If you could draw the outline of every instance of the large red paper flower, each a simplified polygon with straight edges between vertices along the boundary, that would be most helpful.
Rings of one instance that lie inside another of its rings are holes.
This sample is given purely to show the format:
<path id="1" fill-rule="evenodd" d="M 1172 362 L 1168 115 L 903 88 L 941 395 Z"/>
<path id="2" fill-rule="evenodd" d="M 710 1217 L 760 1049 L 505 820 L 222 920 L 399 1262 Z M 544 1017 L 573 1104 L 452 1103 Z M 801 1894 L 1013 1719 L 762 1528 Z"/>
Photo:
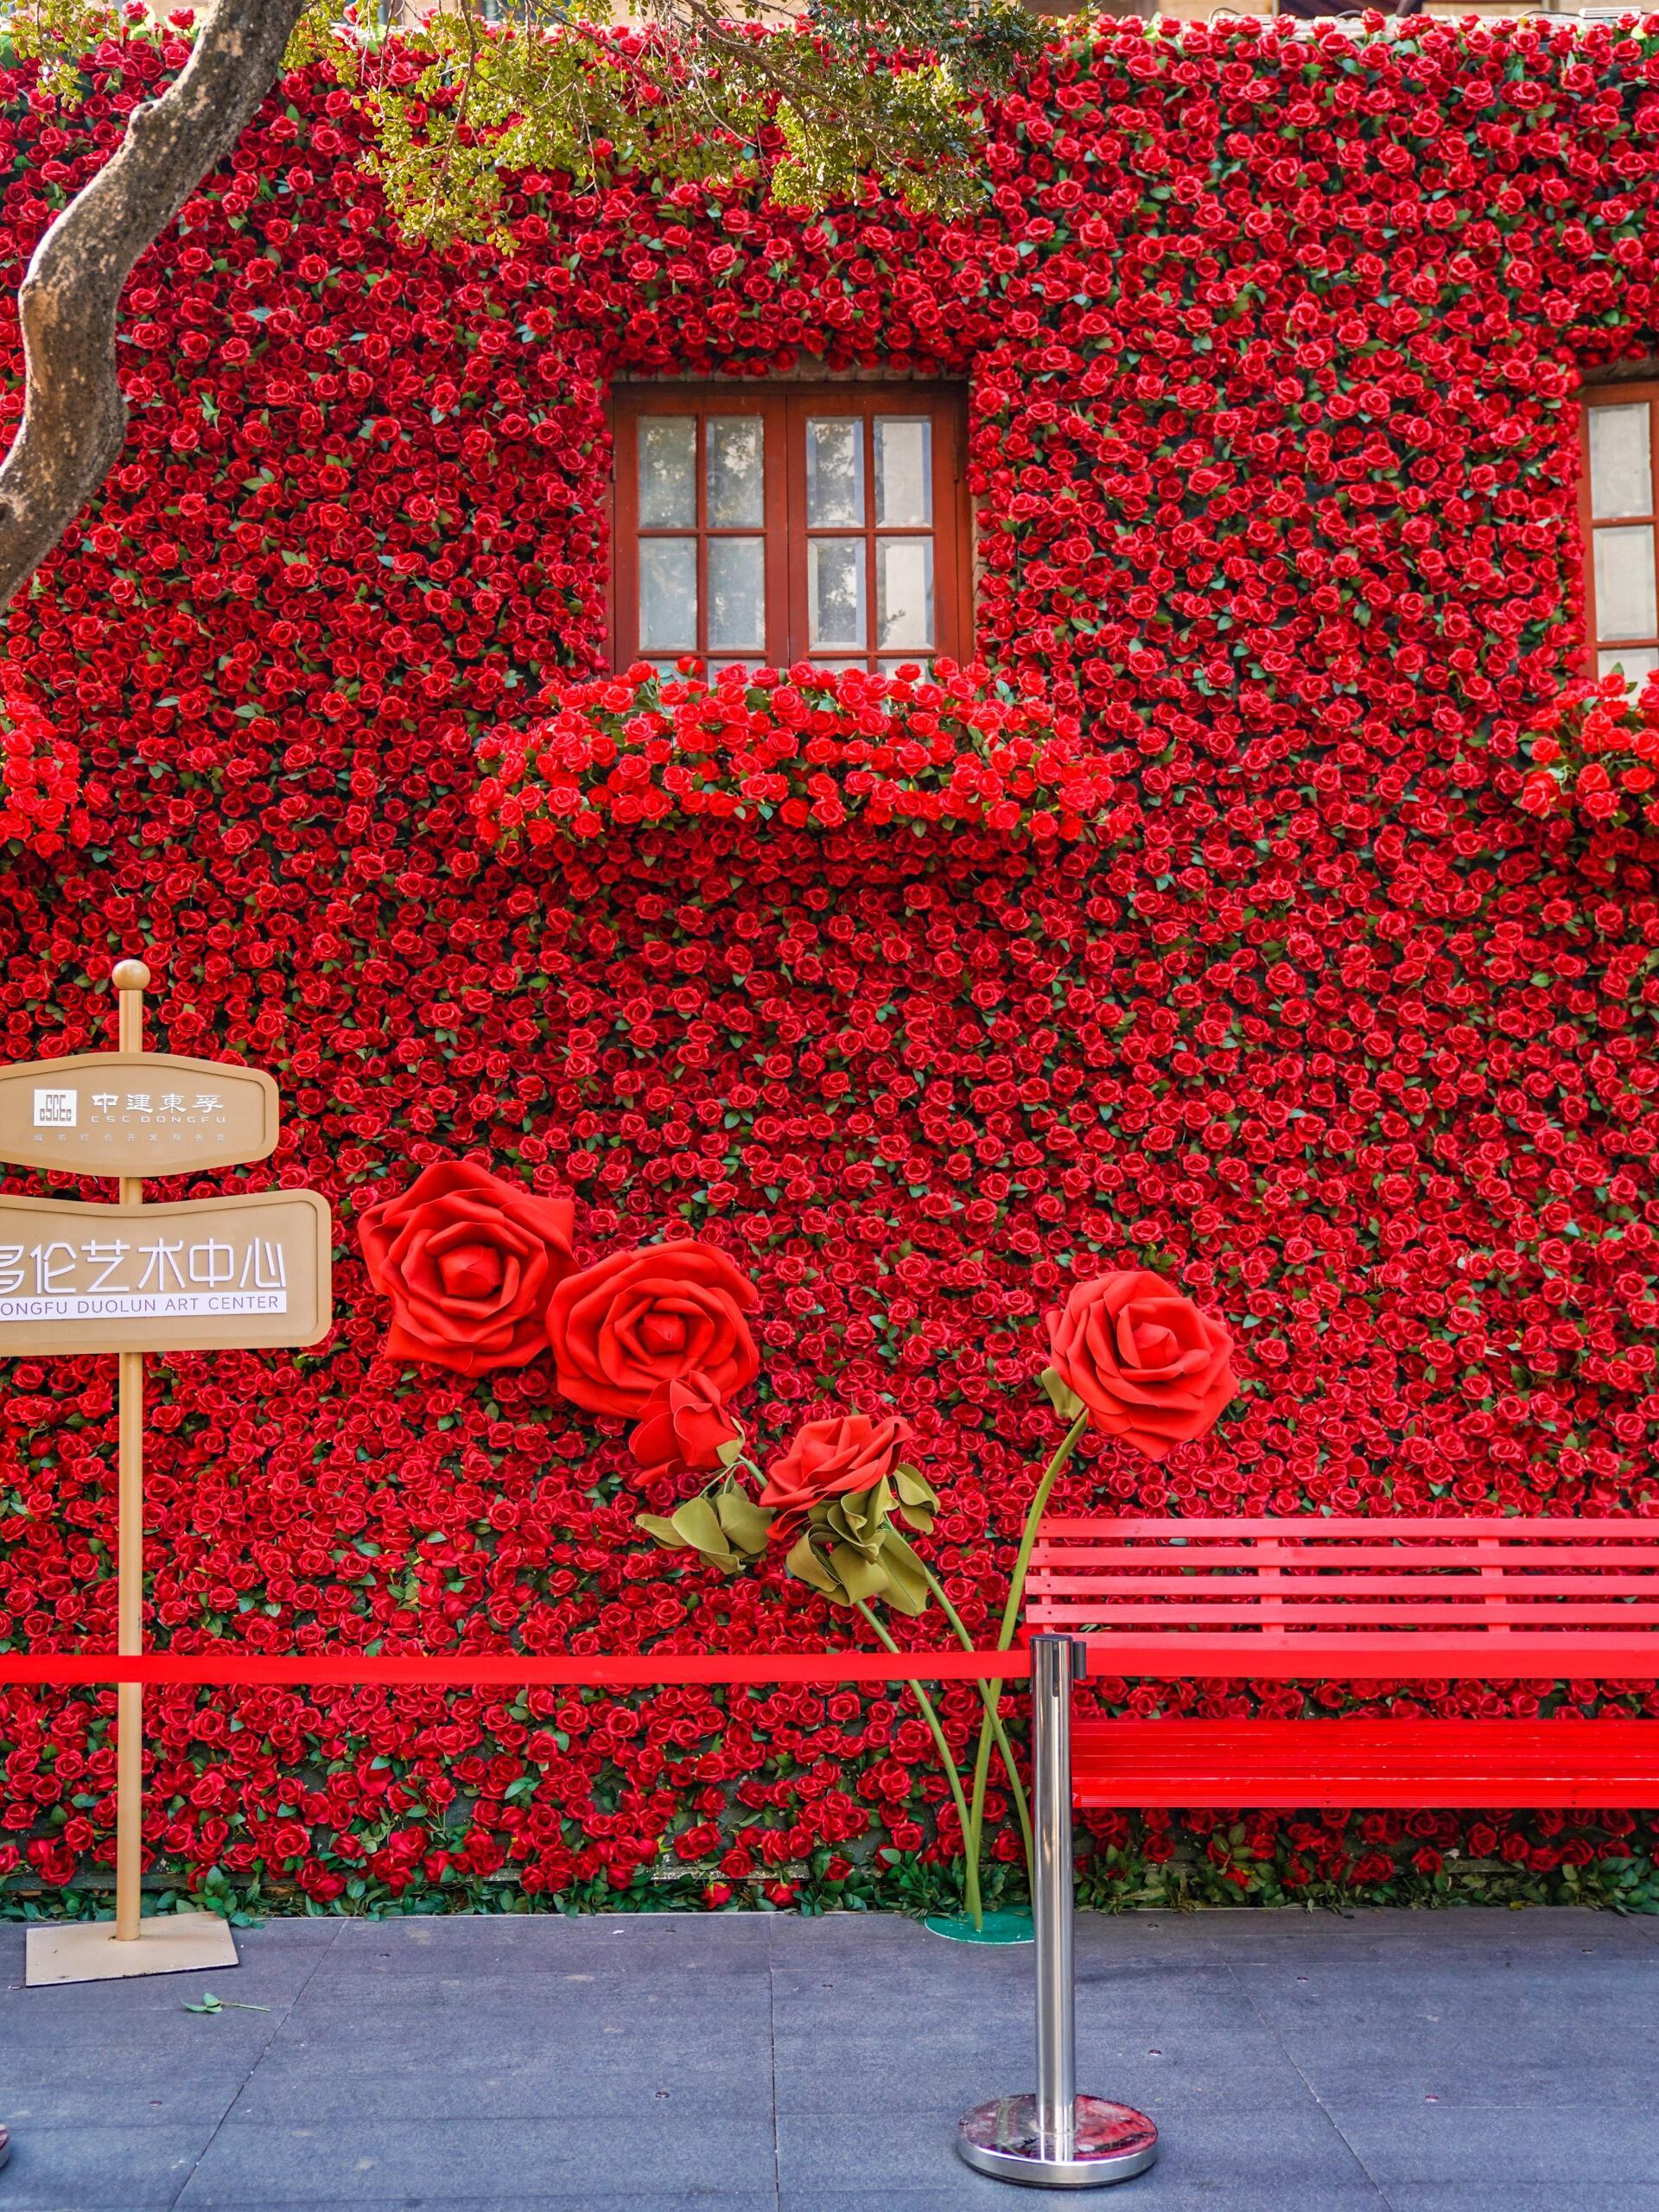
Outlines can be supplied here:
<path id="1" fill-rule="evenodd" d="M 1089 1410 L 1093 1426 L 1106 1434 L 1123 1438 L 1154 1460 L 1162 1459 L 1174 1445 L 1207 1434 L 1235 1393 L 1230 1337 L 1224 1326 L 1150 1270 L 1120 1270 L 1073 1287 L 1064 1307 L 1047 1313 L 1052 1369 Z"/>
<path id="2" fill-rule="evenodd" d="M 681 1471 L 711 1471 L 721 1464 L 721 1447 L 740 1437 L 739 1427 L 726 1410 L 720 1394 L 707 1375 L 695 1371 L 671 1381 L 654 1395 L 630 1440 L 632 1452 L 644 1467 L 658 1473 Z"/>
<path id="3" fill-rule="evenodd" d="M 893 1415 L 875 1420 L 860 1411 L 804 1423 L 782 1458 L 769 1469 L 760 1503 L 790 1520 L 800 1518 L 813 1506 L 832 1497 L 868 1491 L 885 1477 L 892 1477 L 912 1448 L 914 1434 L 909 1422 Z"/>
<path id="4" fill-rule="evenodd" d="M 754 1287 L 722 1253 L 696 1240 L 685 1238 L 613 1255 L 562 1282 L 547 1314 L 558 1389 L 570 1402 L 590 1411 L 630 1416 L 644 1414 L 664 1385 L 697 1371 L 722 1401 L 730 1398 L 755 1378 L 760 1358 L 745 1316 L 757 1300 Z"/>
<path id="5" fill-rule="evenodd" d="M 575 1265 L 570 1243 L 575 1207 L 568 1198 L 540 1198 L 466 1160 L 429 1165 L 407 1192 L 366 1208 L 359 1226 L 372 1285 L 393 1302 L 393 1317 L 385 1345 L 390 1356 L 469 1374 L 525 1364 L 547 1346 L 546 1309 L 556 1286 Z"/>

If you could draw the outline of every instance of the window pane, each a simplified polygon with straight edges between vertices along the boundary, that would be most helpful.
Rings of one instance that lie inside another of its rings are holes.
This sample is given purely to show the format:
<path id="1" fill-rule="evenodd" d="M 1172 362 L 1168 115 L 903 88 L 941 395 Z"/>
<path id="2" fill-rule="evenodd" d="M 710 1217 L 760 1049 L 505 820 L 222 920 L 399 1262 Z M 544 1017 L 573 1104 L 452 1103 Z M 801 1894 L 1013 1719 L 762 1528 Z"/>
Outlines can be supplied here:
<path id="1" fill-rule="evenodd" d="M 765 648 L 765 540 L 758 538 L 709 538 L 708 546 L 709 638 L 710 649 Z"/>
<path id="2" fill-rule="evenodd" d="M 808 542 L 809 641 L 811 647 L 862 647 L 866 642 L 863 567 L 864 542 L 861 539 L 816 539 Z"/>
<path id="3" fill-rule="evenodd" d="M 877 526 L 923 525 L 931 524 L 931 422 L 924 418 L 878 418 L 874 425 L 875 499 Z"/>
<path id="4" fill-rule="evenodd" d="M 1654 539 L 1652 529 L 1647 525 L 1598 529 L 1594 533 L 1594 569 L 1597 632 L 1603 640 L 1653 636 L 1659 626 L 1656 618 Z"/>
<path id="5" fill-rule="evenodd" d="M 913 537 L 877 540 L 877 645 L 882 648 L 925 648 L 932 645 L 933 604 L 932 539 Z"/>
<path id="6" fill-rule="evenodd" d="M 1649 406 L 1645 403 L 1591 407 L 1587 410 L 1592 516 L 1611 518 L 1653 512 L 1649 448 Z"/>
<path id="7" fill-rule="evenodd" d="M 1598 674 L 1604 677 L 1617 670 L 1621 671 L 1633 685 L 1637 685 L 1659 665 L 1659 650 L 1652 647 L 1620 647 L 1600 651 L 1598 658 Z"/>
<path id="8" fill-rule="evenodd" d="M 640 647 L 645 650 L 696 651 L 697 644 L 696 543 L 694 539 L 646 539 L 639 541 L 639 595 Z"/>
<path id="9" fill-rule="evenodd" d="M 867 664 L 864 660 L 816 659 L 811 663 L 817 673 L 830 674 L 852 671 L 867 672 Z"/>
<path id="10" fill-rule="evenodd" d="M 707 426 L 708 527 L 714 528 L 764 527 L 764 420 L 759 416 L 710 417 Z"/>
<path id="11" fill-rule="evenodd" d="M 640 419 L 639 446 L 639 492 L 640 527 L 695 528 L 696 522 L 695 473 L 696 421 L 694 417 L 646 416 Z"/>
<path id="12" fill-rule="evenodd" d="M 807 522 L 810 527 L 863 524 L 863 487 L 862 421 L 857 417 L 810 419 L 807 425 Z"/>

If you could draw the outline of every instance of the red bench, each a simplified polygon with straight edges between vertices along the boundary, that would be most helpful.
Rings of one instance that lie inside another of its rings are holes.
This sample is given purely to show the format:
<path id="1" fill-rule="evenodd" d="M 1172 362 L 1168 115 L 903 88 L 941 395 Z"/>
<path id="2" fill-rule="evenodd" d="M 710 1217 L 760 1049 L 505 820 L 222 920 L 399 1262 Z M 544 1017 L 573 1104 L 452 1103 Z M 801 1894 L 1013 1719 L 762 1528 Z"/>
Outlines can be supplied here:
<path id="1" fill-rule="evenodd" d="M 1027 1586 L 1026 1623 L 1032 1631 L 1074 1636 L 1087 1646 L 1090 1674 L 1144 1680 L 1315 1681 L 1369 1685 L 1462 1681 L 1650 1684 L 1659 1682 L 1659 1522 L 1630 1518 L 1231 1519 L 1050 1518 L 1041 1524 Z M 1640 1719 L 1073 1719 L 1073 1797 L 1084 1808 L 1532 1808 L 1569 1810 L 1659 1808 L 1659 1722 Z"/>

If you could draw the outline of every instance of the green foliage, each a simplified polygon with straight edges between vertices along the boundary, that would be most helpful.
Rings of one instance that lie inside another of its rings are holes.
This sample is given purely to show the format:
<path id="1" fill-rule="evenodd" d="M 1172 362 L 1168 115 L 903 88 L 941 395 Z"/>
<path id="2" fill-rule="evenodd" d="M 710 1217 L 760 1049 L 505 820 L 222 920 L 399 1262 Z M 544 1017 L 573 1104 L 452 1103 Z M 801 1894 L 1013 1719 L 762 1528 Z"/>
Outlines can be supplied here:
<path id="1" fill-rule="evenodd" d="M 497 232 L 502 170 L 527 169 L 593 180 L 621 168 L 682 181 L 766 181 L 779 202 L 815 207 L 855 197 L 871 177 L 922 207 L 944 210 L 966 204 L 980 190 L 975 167 L 982 137 L 982 92 L 1006 84 L 1014 64 L 1038 43 L 1032 19 L 1011 0 L 893 0 L 877 15 L 853 0 L 822 0 L 799 18 L 764 0 L 735 0 L 728 13 L 696 0 L 652 0 L 641 21 L 621 28 L 592 26 L 556 0 L 528 0 L 515 27 L 486 34 L 472 0 L 461 0 L 410 34 L 406 44 L 426 65 L 413 84 L 392 86 L 385 65 L 365 57 L 363 78 L 378 124 L 372 164 L 406 232 L 437 242 Z"/>
<path id="2" fill-rule="evenodd" d="M 315 0 L 301 19 L 287 56 L 290 67 L 325 59 L 361 100 L 371 127 L 365 158 L 405 235 L 441 245 L 461 238 L 510 245 L 500 215 L 503 174 L 524 169 L 592 184 L 625 169 L 675 182 L 765 184 L 779 204 L 811 207 L 857 199 L 868 182 L 899 194 L 918 209 L 949 213 L 982 195 L 983 99 L 1007 86 L 1020 60 L 1038 50 L 1041 34 L 1019 0 L 893 0 L 874 11 L 859 0 L 817 0 L 799 16 L 771 0 L 646 0 L 635 21 L 592 23 L 563 0 L 522 0 L 511 25 L 485 25 L 479 0 L 457 0 L 395 38 L 342 16 L 337 0 Z M 45 90 L 67 101 L 87 90 L 79 58 L 105 37 L 138 35 L 105 0 L 31 0 L 10 16 L 4 34 L 14 54 L 41 62 Z"/>

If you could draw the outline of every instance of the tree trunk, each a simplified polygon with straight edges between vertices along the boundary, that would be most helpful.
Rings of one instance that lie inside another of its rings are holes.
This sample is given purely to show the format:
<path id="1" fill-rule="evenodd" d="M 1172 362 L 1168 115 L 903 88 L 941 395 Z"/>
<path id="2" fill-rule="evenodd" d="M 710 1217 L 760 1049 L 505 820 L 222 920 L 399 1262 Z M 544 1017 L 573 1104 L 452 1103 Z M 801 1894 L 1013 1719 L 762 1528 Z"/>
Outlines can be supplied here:
<path id="1" fill-rule="evenodd" d="M 127 411 L 117 376 L 115 339 L 119 296 L 137 257 L 175 220 L 191 193 L 232 146 L 274 81 L 305 0 L 211 0 L 185 67 L 162 96 L 133 110 L 120 148 L 50 225 L 30 261 L 19 299 L 27 378 L 24 419 L 0 470 L 0 609 L 34 573 L 103 481 L 124 443 Z"/>

